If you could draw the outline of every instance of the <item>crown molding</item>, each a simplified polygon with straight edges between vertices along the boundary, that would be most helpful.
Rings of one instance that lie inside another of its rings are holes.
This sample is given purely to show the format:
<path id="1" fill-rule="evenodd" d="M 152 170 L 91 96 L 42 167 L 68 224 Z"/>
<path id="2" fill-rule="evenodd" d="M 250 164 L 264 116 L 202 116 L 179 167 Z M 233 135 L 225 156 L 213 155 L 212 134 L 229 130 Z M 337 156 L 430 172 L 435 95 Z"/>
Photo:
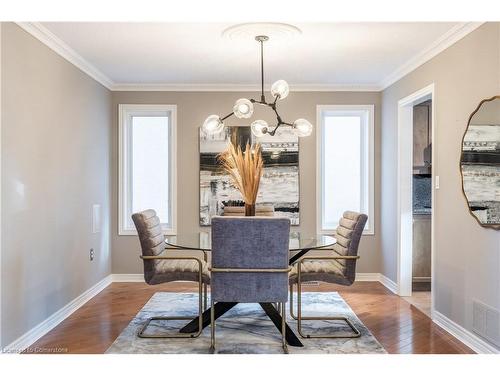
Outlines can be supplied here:
<path id="1" fill-rule="evenodd" d="M 142 83 L 116 83 L 84 58 L 53 33 L 38 22 L 19 22 L 16 24 L 48 47 L 107 88 L 112 91 L 152 91 L 205 92 L 257 92 L 261 90 L 260 85 L 256 84 L 197 84 L 187 83 L 183 84 L 157 83 L 152 84 Z M 294 91 L 298 92 L 313 91 L 324 92 L 339 91 L 381 91 L 381 86 L 374 84 L 290 84 L 290 88 Z M 265 89 L 270 91 L 270 86 L 266 86 Z"/>
<path id="2" fill-rule="evenodd" d="M 110 90 L 114 82 L 75 51 L 59 38 L 38 22 L 18 22 L 17 25 L 50 48 L 89 76 Z"/>
<path id="3" fill-rule="evenodd" d="M 461 23 L 455 26 L 439 38 L 437 39 L 424 49 L 394 71 L 380 82 L 381 91 L 385 89 L 399 80 L 437 55 L 454 44 L 485 23 L 483 22 L 468 22 L 464 23 Z"/>
<path id="4" fill-rule="evenodd" d="M 182 84 L 136 84 L 129 83 L 125 84 L 114 84 L 109 88 L 113 91 L 169 91 L 192 92 L 259 92 L 261 89 L 260 85 L 246 84 L 194 84 L 190 83 Z M 296 92 L 317 91 L 329 92 L 334 91 L 381 91 L 380 85 L 368 84 L 290 84 L 290 89 Z M 270 86 L 264 86 L 265 91 L 270 91 Z"/>
<path id="5" fill-rule="evenodd" d="M 256 84 L 177 84 L 117 83 L 108 77 L 41 24 L 36 22 L 17 22 L 19 26 L 91 77 L 112 91 L 157 91 L 200 92 L 256 92 L 260 91 L 260 85 Z M 434 57 L 485 23 L 483 22 L 468 22 L 458 24 L 379 82 L 375 84 L 290 84 L 291 90 L 298 92 L 331 92 L 335 91 L 374 92 L 382 91 Z M 269 85 L 264 88 L 269 91 Z"/>

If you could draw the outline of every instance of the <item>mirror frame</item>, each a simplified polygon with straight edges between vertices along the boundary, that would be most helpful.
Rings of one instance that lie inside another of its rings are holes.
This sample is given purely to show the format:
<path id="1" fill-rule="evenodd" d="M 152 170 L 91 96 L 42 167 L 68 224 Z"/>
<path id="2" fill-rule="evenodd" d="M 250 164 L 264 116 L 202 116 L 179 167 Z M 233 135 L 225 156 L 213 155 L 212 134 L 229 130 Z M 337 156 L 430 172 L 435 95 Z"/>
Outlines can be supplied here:
<path id="1" fill-rule="evenodd" d="M 459 162 L 459 167 L 461 179 L 462 192 L 466 201 L 468 210 L 471 215 L 482 227 L 491 229 L 500 230 L 500 223 L 496 224 L 486 224 L 482 223 L 479 219 L 473 212 L 470 208 L 469 203 L 464 187 L 464 178 L 462 170 L 462 159 L 464 151 L 463 150 L 463 143 L 466 135 L 469 129 L 470 124 L 473 117 L 480 109 L 484 103 L 496 100 L 500 100 L 500 95 L 496 95 L 486 99 L 481 100 L 481 101 L 476 108 L 469 117 L 468 121 L 467 126 L 462 137 L 461 146 L 460 145 L 461 150 Z"/>

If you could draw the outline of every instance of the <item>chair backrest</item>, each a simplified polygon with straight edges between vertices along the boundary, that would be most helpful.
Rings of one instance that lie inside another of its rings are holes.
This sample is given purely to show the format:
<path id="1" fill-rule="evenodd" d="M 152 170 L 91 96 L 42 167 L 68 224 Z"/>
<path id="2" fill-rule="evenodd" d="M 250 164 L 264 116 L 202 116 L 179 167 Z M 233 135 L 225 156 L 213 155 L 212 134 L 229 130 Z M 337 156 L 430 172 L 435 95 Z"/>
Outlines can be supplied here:
<path id="1" fill-rule="evenodd" d="M 288 218 L 266 217 L 212 217 L 212 268 L 219 269 L 233 269 L 237 268 L 252 269 L 269 269 L 284 270 L 289 267 L 289 242 L 290 222 Z M 211 272 L 211 290 L 213 301 L 226 302 L 287 302 L 288 272 L 238 272 L 234 273 L 218 272 Z"/>
<path id="2" fill-rule="evenodd" d="M 144 211 L 132 214 L 132 219 L 137 230 L 141 246 L 143 256 L 155 256 L 162 252 L 165 248 L 165 240 L 159 218 L 154 210 L 150 209 Z M 157 260 L 143 260 L 144 268 L 144 276 L 146 283 L 149 283 L 155 275 L 155 267 L 158 262 Z"/>
<path id="3" fill-rule="evenodd" d="M 333 250 L 340 255 L 357 256 L 359 244 L 363 231 L 365 225 L 368 219 L 367 215 L 350 211 L 345 211 L 336 230 L 336 235 L 337 243 L 333 246 Z M 351 283 L 353 283 L 355 279 L 356 264 L 356 260 L 338 260 L 337 263 L 341 268 L 346 279 Z"/>

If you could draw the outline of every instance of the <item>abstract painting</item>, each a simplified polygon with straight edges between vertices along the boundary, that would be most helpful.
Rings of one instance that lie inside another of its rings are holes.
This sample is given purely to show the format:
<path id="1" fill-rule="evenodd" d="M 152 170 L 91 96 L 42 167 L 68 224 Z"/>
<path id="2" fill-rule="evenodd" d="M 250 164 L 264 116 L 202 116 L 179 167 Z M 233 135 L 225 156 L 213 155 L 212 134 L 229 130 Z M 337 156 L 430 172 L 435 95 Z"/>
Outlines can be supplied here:
<path id="1" fill-rule="evenodd" d="M 256 204 L 274 207 L 274 216 L 290 218 L 292 225 L 299 225 L 299 158 L 298 137 L 288 129 L 282 129 L 274 136 L 254 137 L 249 126 L 233 126 L 224 128 L 220 133 L 213 135 L 206 135 L 200 128 L 199 133 L 200 167 L 200 225 L 205 226 L 210 225 L 212 216 L 223 214 L 224 205 L 232 201 L 241 201 L 241 194 L 232 184 L 229 176 L 221 170 L 217 155 L 227 149 L 229 142 L 233 141 L 244 148 L 248 141 L 251 145 L 260 142 L 264 161 L 264 169 Z"/>
<path id="2" fill-rule="evenodd" d="M 482 225 L 500 228 L 500 107 L 497 99 L 496 108 L 490 103 L 485 107 L 479 108 L 478 112 L 473 115 L 463 139 L 461 162 L 461 169 L 463 180 L 463 190 L 467 199 L 470 211 Z"/>

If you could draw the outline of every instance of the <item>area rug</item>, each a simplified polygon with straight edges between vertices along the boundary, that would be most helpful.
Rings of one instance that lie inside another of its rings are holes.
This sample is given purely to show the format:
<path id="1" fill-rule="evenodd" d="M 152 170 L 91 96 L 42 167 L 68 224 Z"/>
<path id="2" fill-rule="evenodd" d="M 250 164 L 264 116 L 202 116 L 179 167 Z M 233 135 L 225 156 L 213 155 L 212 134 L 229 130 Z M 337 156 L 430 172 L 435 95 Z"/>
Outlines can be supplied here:
<path id="1" fill-rule="evenodd" d="M 136 337 L 138 331 L 148 317 L 162 315 L 196 315 L 198 299 L 197 294 L 158 292 L 152 297 L 108 349 L 107 354 L 208 354 L 210 343 L 210 327 L 205 328 L 201 335 L 194 339 L 185 338 L 161 339 L 148 339 Z M 239 304 L 216 321 L 216 353 L 253 354 L 283 354 L 280 333 L 258 304 Z M 381 354 L 386 352 L 382 346 L 362 323 L 338 293 L 303 293 L 303 315 L 313 314 L 317 316 L 343 315 L 349 318 L 361 333 L 361 337 L 349 339 L 301 339 L 304 347 L 289 347 L 289 354 Z M 303 332 L 310 332 L 321 328 L 321 333 L 349 331 L 344 322 L 335 323 L 323 321 L 303 321 Z M 167 322 L 158 320 L 149 326 L 147 333 L 164 333 L 167 328 L 174 332 L 188 322 L 180 321 Z M 288 317 L 288 323 L 296 334 L 296 321 Z"/>

